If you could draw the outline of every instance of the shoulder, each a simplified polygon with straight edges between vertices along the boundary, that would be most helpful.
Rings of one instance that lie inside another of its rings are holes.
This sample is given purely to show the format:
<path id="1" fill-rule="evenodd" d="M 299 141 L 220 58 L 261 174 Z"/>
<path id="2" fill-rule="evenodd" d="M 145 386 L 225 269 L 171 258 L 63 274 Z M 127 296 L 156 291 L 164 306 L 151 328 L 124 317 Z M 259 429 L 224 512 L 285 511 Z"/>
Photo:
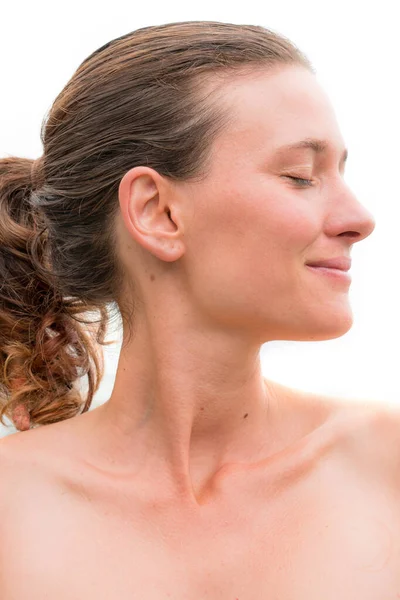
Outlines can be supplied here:
<path id="1" fill-rule="evenodd" d="M 362 477 L 374 483 L 390 494 L 394 493 L 400 500 L 400 405 L 385 400 L 369 399 L 353 399 L 331 398 L 324 396 L 322 402 L 333 406 L 330 430 L 333 450 L 336 456 L 340 458 L 344 468 L 352 469 L 355 475 Z"/>
<path id="2" fill-rule="evenodd" d="M 13 528 L 24 520 L 26 516 L 42 511 L 44 506 L 48 506 L 66 490 L 69 482 L 77 471 L 70 466 L 68 452 L 64 452 L 65 446 L 59 446 L 57 442 L 59 431 L 55 423 L 33 429 L 12 434 L 0 439 L 0 539 L 14 539 Z M 0 543 L 0 558 L 2 549 Z"/>
<path id="3" fill-rule="evenodd" d="M 31 431 L 17 432 L 0 439 L 0 468 L 1 496 L 3 497 L 9 486 L 10 479 L 22 475 L 23 472 L 35 465 L 36 459 L 35 451 L 37 447 L 34 440 L 37 439 L 36 429 Z"/>
<path id="4" fill-rule="evenodd" d="M 353 408 L 353 416 L 347 429 L 346 442 L 345 447 L 354 454 L 359 466 L 379 480 L 388 481 L 396 487 L 396 491 L 400 494 L 400 406 L 384 400 L 360 401 Z"/>
<path id="5" fill-rule="evenodd" d="M 279 397 L 287 399 L 288 413 L 296 415 L 295 419 L 304 421 L 302 432 L 320 430 L 320 436 L 315 439 L 320 440 L 321 448 L 325 447 L 328 452 L 332 451 L 340 460 L 341 464 L 368 478 L 394 486 L 396 493 L 400 494 L 400 404 L 381 399 L 346 398 L 308 392 L 292 388 L 287 388 L 273 382 L 272 389 L 279 393 Z"/>
<path id="6" fill-rule="evenodd" d="M 6 473 L 14 471 L 20 467 L 20 461 L 24 444 L 21 444 L 21 440 L 20 436 L 24 437 L 24 433 L 14 433 L 0 439 L 0 482 Z M 3 495 L 4 490 L 2 485 L 1 495 Z"/>
<path id="7" fill-rule="evenodd" d="M 280 385 L 279 388 L 286 391 L 287 396 L 291 398 L 291 406 L 299 406 L 306 413 L 316 416 L 316 424 L 320 418 L 321 422 L 328 421 L 336 422 L 338 430 L 342 430 L 343 438 L 360 445 L 360 450 L 364 449 L 366 453 L 369 447 L 375 451 L 387 451 L 389 445 L 400 447 L 400 399 L 397 404 L 383 399 L 359 398 L 350 398 L 314 393 L 292 388 L 286 388 Z"/>
<path id="8" fill-rule="evenodd" d="M 61 422 L 11 434 L 0 439 L 0 496 L 2 500 L 16 493 L 27 485 L 36 486 L 51 478 L 61 478 L 71 454 L 67 451 L 67 446 L 64 440 L 66 437 L 65 428 Z"/>
<path id="9" fill-rule="evenodd" d="M 364 399 L 360 398 L 348 399 L 335 398 L 331 400 L 338 407 L 336 423 L 338 435 L 341 441 L 341 447 L 345 453 L 354 457 L 360 467 L 364 466 L 367 470 L 372 470 L 383 476 L 397 474 L 400 466 L 400 404 L 395 404 L 384 399 Z M 330 398 L 325 397 L 325 401 L 329 403 Z"/>
<path id="10" fill-rule="evenodd" d="M 5 517 L 12 501 L 14 493 L 18 493 L 17 479 L 21 474 L 20 449 L 20 445 L 15 438 L 17 438 L 18 434 L 13 434 L 0 439 L 0 522 Z"/>
<path id="11" fill-rule="evenodd" d="M 88 464 L 88 444 L 86 438 L 86 429 L 80 424 L 92 413 L 88 412 L 73 418 L 23 431 L 17 432 L 0 439 L 0 508 L 8 503 L 12 505 L 17 496 L 21 501 L 33 497 L 40 498 L 43 494 L 75 489 L 77 480 L 96 483 L 96 473 Z"/>

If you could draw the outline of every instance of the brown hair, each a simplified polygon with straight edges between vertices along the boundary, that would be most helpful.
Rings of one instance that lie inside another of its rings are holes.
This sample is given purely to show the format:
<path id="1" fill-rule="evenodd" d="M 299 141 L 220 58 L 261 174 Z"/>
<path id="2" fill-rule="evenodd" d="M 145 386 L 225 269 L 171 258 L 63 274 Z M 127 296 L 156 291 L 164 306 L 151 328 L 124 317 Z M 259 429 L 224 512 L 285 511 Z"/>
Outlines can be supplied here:
<path id="1" fill-rule="evenodd" d="M 177 180 L 200 179 L 206 176 L 212 143 L 229 119 L 215 93 L 207 91 L 206 82 L 225 77 L 286 64 L 298 64 L 314 72 L 310 62 L 289 40 L 263 27 L 213 22 L 181 22 L 143 28 L 111 41 L 90 55 L 80 66 L 55 101 L 42 127 L 43 156 L 35 161 L 19 158 L 0 159 L 0 421 L 5 414 L 18 429 L 57 422 L 88 410 L 103 374 L 103 346 L 109 318 L 108 307 L 115 308 L 130 331 L 134 304 L 122 306 L 120 301 L 124 272 L 117 259 L 114 221 L 118 211 L 118 186 L 124 174 L 135 165 L 150 166 L 164 176 Z M 86 400 L 74 385 L 85 374 L 89 383 Z M 93 321 L 87 317 L 94 312 L 100 317 Z"/>

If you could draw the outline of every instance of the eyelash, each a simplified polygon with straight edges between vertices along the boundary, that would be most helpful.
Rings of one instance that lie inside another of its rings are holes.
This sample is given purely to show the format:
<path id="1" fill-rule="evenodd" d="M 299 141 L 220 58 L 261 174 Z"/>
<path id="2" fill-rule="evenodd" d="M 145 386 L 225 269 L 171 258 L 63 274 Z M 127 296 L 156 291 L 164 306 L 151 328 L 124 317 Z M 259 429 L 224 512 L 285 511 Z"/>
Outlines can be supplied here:
<path id="1" fill-rule="evenodd" d="M 308 179 L 291 176 L 284 176 L 296 182 L 296 185 L 298 185 L 301 187 L 311 187 L 313 184 L 312 180 Z"/>

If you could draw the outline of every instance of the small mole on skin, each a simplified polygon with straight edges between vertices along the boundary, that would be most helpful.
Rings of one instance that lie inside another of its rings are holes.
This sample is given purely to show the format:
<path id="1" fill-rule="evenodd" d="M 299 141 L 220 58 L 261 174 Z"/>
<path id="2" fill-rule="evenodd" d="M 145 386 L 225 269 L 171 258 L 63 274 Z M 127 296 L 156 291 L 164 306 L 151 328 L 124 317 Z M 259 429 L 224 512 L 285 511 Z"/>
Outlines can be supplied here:
<path id="1" fill-rule="evenodd" d="M 247 418 L 248 414 L 249 413 L 246 413 L 243 418 Z"/>
<path id="2" fill-rule="evenodd" d="M 154 274 L 151 274 L 150 276 L 150 280 L 153 281 L 155 280 L 155 278 Z"/>
<path id="3" fill-rule="evenodd" d="M 200 410 L 203 411 L 204 409 L 204 407 L 200 407 Z"/>

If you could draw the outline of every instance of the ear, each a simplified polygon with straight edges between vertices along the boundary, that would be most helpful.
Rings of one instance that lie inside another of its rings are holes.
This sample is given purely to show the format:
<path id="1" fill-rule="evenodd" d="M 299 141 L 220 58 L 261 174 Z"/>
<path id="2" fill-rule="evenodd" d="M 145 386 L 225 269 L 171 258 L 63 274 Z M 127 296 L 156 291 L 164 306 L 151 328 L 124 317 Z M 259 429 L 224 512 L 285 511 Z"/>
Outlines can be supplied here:
<path id="1" fill-rule="evenodd" d="M 123 221 L 127 230 L 137 243 L 161 260 L 169 262 L 177 260 L 183 255 L 185 250 L 183 240 L 183 225 L 180 218 L 178 202 L 174 202 L 177 193 L 172 184 L 154 170 L 148 167 L 139 166 L 133 168 L 126 173 L 119 184 L 119 201 Z"/>

